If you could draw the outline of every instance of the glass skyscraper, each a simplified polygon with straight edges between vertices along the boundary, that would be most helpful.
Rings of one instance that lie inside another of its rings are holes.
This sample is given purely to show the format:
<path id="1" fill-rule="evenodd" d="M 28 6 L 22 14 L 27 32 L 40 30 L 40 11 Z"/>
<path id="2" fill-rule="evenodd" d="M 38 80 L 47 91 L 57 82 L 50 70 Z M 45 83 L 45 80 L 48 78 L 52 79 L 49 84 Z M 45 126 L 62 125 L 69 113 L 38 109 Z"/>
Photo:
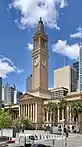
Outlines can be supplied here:
<path id="1" fill-rule="evenodd" d="M 76 89 L 79 89 L 79 61 L 77 61 L 73 63 L 73 66 L 76 70 Z"/>
<path id="2" fill-rule="evenodd" d="M 32 73 L 26 80 L 26 92 L 30 92 L 32 89 Z"/>
<path id="3" fill-rule="evenodd" d="M 80 79 L 79 78 L 79 61 L 77 61 L 73 63 L 73 66 L 76 70 L 76 80 Z"/>

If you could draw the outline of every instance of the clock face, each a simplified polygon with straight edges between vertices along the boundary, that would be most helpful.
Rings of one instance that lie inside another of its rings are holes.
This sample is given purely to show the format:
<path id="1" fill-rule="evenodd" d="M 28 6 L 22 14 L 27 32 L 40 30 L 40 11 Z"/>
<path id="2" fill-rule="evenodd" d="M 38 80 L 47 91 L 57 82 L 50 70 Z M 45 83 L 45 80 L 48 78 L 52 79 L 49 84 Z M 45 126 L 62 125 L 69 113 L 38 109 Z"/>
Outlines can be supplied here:
<path id="1" fill-rule="evenodd" d="M 38 66 L 39 62 L 39 58 L 35 58 L 37 59 L 34 59 L 34 65 L 35 67 Z"/>
<path id="2" fill-rule="evenodd" d="M 46 60 L 42 60 L 42 63 L 43 67 L 46 67 Z"/>

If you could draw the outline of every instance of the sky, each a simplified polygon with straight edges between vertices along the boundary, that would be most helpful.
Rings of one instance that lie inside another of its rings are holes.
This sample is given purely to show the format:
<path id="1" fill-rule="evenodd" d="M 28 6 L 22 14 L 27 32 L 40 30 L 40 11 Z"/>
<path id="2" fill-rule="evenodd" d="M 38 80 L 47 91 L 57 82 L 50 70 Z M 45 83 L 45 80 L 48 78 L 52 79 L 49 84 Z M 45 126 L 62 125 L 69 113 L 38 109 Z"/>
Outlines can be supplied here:
<path id="1" fill-rule="evenodd" d="M 0 0 L 0 76 L 3 77 L 3 83 L 7 83 L 7 82 L 11 85 L 15 84 L 16 85 L 18 90 L 24 92 L 26 88 L 26 79 L 32 72 L 32 47 L 33 49 L 32 42 L 33 42 L 32 38 L 34 33 L 36 29 L 36 26 L 40 17 L 42 17 L 44 23 L 45 29 L 46 34 L 48 34 L 48 46 L 49 58 L 48 62 L 49 82 L 49 87 L 53 87 L 54 85 L 54 70 L 58 68 L 62 67 L 65 65 L 71 65 L 74 61 L 78 60 L 79 56 L 80 43 L 82 39 L 82 15 L 81 17 L 82 11 L 82 0 Z"/>

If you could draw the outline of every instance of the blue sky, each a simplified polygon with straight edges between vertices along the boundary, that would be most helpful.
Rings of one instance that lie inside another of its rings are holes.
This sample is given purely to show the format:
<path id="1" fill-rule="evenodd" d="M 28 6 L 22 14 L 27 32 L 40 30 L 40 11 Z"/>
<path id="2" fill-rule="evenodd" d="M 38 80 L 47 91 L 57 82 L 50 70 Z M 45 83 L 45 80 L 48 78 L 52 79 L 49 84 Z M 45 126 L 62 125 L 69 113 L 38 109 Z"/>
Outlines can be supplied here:
<path id="1" fill-rule="evenodd" d="M 32 50 L 32 40 L 33 34 L 35 31 L 35 27 L 40 16 L 42 17 L 45 25 L 45 30 L 48 35 L 49 39 L 48 45 L 49 55 L 49 87 L 53 87 L 53 73 L 54 69 L 64 66 L 64 56 L 65 58 L 65 63 L 66 65 L 71 64 L 74 62 L 73 61 L 78 59 L 79 55 L 79 44 L 81 41 L 81 37 L 82 17 L 81 18 L 82 10 L 82 0 L 44 0 L 17 0 L 0 0 L 0 76 L 4 77 L 4 82 L 9 82 L 10 85 L 15 84 L 16 84 L 17 88 L 22 91 L 25 91 L 26 85 L 26 77 L 30 75 L 32 71 L 32 64 L 31 60 Z"/>

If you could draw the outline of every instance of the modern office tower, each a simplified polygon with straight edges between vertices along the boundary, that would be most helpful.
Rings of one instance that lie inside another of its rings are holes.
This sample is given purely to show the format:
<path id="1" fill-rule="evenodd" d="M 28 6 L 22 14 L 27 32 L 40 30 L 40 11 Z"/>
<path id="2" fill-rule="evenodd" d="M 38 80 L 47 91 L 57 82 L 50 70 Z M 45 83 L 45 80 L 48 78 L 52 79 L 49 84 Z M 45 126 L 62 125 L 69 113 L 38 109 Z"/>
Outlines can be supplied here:
<path id="1" fill-rule="evenodd" d="M 14 93 L 14 104 L 18 103 L 17 102 L 17 90 L 15 90 Z"/>
<path id="2" fill-rule="evenodd" d="M 59 87 L 61 88 L 55 88 L 51 89 L 52 100 L 53 99 L 58 99 L 62 98 L 66 96 L 68 92 L 68 89 L 63 87 Z"/>
<path id="3" fill-rule="evenodd" d="M 2 100 L 4 103 L 4 86 L 2 84 Z"/>
<path id="4" fill-rule="evenodd" d="M 14 104 L 20 103 L 19 102 L 20 97 L 24 94 L 22 92 L 15 90 L 14 93 Z"/>
<path id="5" fill-rule="evenodd" d="M 73 66 L 76 70 L 76 80 L 80 79 L 79 78 L 79 61 L 77 61 L 73 63 Z"/>
<path id="6" fill-rule="evenodd" d="M 2 101 L 2 77 L 0 77 L 0 104 Z"/>
<path id="7" fill-rule="evenodd" d="M 2 86 L 2 77 L 0 77 L 0 86 Z"/>
<path id="8" fill-rule="evenodd" d="M 15 91 L 14 87 L 10 87 L 8 83 L 6 85 L 2 86 L 2 101 L 4 101 L 4 104 L 12 104 L 14 100 L 14 89 Z"/>
<path id="9" fill-rule="evenodd" d="M 4 84 L 4 104 L 12 104 L 12 103 L 13 99 L 12 101 L 13 95 L 13 91 L 11 87 L 9 87 L 8 82 L 5 86 Z"/>
<path id="10" fill-rule="evenodd" d="M 79 61 L 77 61 L 73 63 L 73 66 L 76 70 L 76 89 L 79 89 Z"/>
<path id="11" fill-rule="evenodd" d="M 76 91 L 76 72 L 75 68 L 74 68 L 70 66 L 66 66 L 55 70 L 54 73 L 54 88 L 58 88 L 63 87 L 68 89 L 68 92 L 72 92 Z"/>
<path id="12" fill-rule="evenodd" d="M 4 104 L 14 104 L 18 103 L 20 97 L 23 93 L 17 90 L 15 85 L 14 85 L 10 87 L 8 83 L 6 85 L 2 86 L 2 101 L 4 101 Z"/>
<path id="13" fill-rule="evenodd" d="M 30 92 L 32 89 L 32 73 L 26 80 L 26 92 Z"/>

